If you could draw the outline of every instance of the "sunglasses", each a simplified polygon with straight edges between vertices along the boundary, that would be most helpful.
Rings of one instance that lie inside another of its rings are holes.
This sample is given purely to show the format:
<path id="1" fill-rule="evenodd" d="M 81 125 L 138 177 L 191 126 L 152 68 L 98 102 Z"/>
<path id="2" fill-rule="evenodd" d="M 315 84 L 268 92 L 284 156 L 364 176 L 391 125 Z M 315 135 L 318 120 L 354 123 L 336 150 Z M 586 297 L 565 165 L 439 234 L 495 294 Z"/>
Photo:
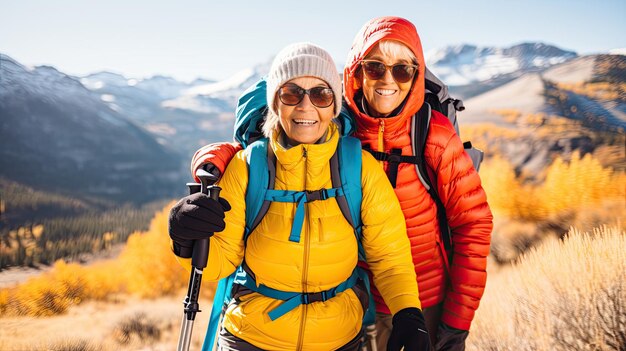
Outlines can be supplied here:
<path id="1" fill-rule="evenodd" d="M 373 80 L 378 80 L 382 79 L 386 72 L 386 70 L 390 70 L 393 78 L 398 83 L 405 83 L 412 80 L 418 69 L 418 65 L 408 64 L 401 64 L 387 65 L 382 62 L 374 60 L 362 60 L 361 65 L 367 78 Z"/>
<path id="2" fill-rule="evenodd" d="M 278 94 L 280 101 L 287 106 L 296 106 L 302 101 L 305 95 L 309 95 L 309 99 L 314 106 L 321 108 L 329 107 L 334 101 L 334 94 L 332 89 L 328 87 L 315 87 L 308 89 L 304 89 L 297 85 L 292 83 L 289 83 L 284 85 L 279 89 Z"/>

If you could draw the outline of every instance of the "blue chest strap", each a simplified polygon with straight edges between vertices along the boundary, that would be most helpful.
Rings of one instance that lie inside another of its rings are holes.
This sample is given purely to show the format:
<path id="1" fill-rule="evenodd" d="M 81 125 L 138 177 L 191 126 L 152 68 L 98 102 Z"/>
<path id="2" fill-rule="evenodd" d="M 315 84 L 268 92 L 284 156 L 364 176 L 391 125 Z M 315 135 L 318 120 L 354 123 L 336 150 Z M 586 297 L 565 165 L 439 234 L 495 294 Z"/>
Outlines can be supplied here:
<path id="1" fill-rule="evenodd" d="M 267 189 L 264 200 L 272 202 L 297 203 L 297 207 L 292 226 L 289 238 L 290 241 L 295 242 L 299 242 L 304 221 L 305 210 L 304 203 L 320 200 L 326 200 L 326 199 L 338 196 L 343 196 L 345 192 L 340 188 L 331 188 L 327 189 L 322 189 L 315 191 L 301 191 L 279 190 L 273 190 Z"/>

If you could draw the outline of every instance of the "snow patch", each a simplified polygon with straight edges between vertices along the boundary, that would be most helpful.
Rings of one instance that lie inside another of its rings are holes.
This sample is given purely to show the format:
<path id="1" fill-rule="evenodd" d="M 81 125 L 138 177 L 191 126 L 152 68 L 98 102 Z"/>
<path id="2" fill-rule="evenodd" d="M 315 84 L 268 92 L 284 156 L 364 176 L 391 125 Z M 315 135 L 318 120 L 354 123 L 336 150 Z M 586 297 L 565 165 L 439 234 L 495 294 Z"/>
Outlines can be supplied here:
<path id="1" fill-rule="evenodd" d="M 101 100 L 105 102 L 114 102 L 116 100 L 115 96 L 114 96 L 110 94 L 102 94 L 101 96 Z"/>
<path id="2" fill-rule="evenodd" d="M 626 48 L 615 48 L 617 49 L 613 49 L 609 50 L 609 54 L 614 55 L 626 55 Z"/>

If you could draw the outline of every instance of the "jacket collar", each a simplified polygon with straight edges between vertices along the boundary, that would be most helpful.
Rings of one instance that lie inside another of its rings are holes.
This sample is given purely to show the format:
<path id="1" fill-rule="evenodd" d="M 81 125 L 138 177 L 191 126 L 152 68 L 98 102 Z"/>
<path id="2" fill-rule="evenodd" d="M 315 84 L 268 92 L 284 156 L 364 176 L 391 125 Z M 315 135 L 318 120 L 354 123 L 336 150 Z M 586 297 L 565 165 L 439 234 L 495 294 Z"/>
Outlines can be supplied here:
<path id="1" fill-rule="evenodd" d="M 330 123 L 323 142 L 312 144 L 302 144 L 288 148 L 284 146 L 280 143 L 280 134 L 285 132 L 281 130 L 280 133 L 273 133 L 270 144 L 278 161 L 285 169 L 289 170 L 297 167 L 299 163 L 303 161 L 307 162 L 307 166 L 313 166 L 326 165 L 334 153 L 338 145 L 339 135 L 338 127 L 334 123 Z"/>

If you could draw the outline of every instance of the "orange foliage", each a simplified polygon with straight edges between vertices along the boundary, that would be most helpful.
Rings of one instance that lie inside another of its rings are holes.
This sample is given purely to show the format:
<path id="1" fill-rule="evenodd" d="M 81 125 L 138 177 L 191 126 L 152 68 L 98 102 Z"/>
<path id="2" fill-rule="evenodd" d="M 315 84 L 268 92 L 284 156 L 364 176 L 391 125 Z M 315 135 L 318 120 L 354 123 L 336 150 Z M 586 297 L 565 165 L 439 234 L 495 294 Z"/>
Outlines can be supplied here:
<path id="1" fill-rule="evenodd" d="M 170 294 L 186 286 L 188 279 L 188 275 L 177 262 L 171 250 L 169 237 L 167 233 L 169 205 L 166 210 L 156 214 L 150 225 L 148 232 L 138 233 L 133 233 L 128 239 L 126 247 L 119 257 L 119 262 L 123 269 L 125 285 L 128 292 L 137 294 L 143 297 L 156 297 L 163 294 Z"/>
<path id="2" fill-rule="evenodd" d="M 556 215 L 568 210 L 574 210 L 599 204 L 606 200 L 613 199 L 622 199 L 626 197 L 626 174 L 622 172 L 616 172 L 612 168 L 603 166 L 589 154 L 582 157 L 576 152 L 570 161 L 566 162 L 559 156 L 547 170 L 545 181 L 539 185 L 524 184 L 522 180 L 517 178 L 511 164 L 502 158 L 495 157 L 487 161 L 481 168 L 481 178 L 488 197 L 489 204 L 496 215 L 503 215 L 509 218 L 537 221 Z"/>
<path id="3" fill-rule="evenodd" d="M 128 240 L 127 245 L 117 259 L 100 262 L 89 266 L 84 266 L 57 261 L 49 272 L 31 279 L 16 287 L 8 289 L 0 289 L 0 311 L 4 314 L 43 316 L 63 313 L 71 306 L 86 300 L 95 299 L 99 300 L 108 299 L 117 294 L 124 293 L 135 294 L 141 297 L 152 298 L 175 293 L 183 295 L 188 283 L 189 275 L 176 260 L 170 248 L 170 240 L 167 231 L 167 219 L 171 203 L 153 217 L 148 232 L 138 232 L 131 235 Z M 211 297 L 216 286 L 205 283 L 201 293 L 206 297 Z"/>

